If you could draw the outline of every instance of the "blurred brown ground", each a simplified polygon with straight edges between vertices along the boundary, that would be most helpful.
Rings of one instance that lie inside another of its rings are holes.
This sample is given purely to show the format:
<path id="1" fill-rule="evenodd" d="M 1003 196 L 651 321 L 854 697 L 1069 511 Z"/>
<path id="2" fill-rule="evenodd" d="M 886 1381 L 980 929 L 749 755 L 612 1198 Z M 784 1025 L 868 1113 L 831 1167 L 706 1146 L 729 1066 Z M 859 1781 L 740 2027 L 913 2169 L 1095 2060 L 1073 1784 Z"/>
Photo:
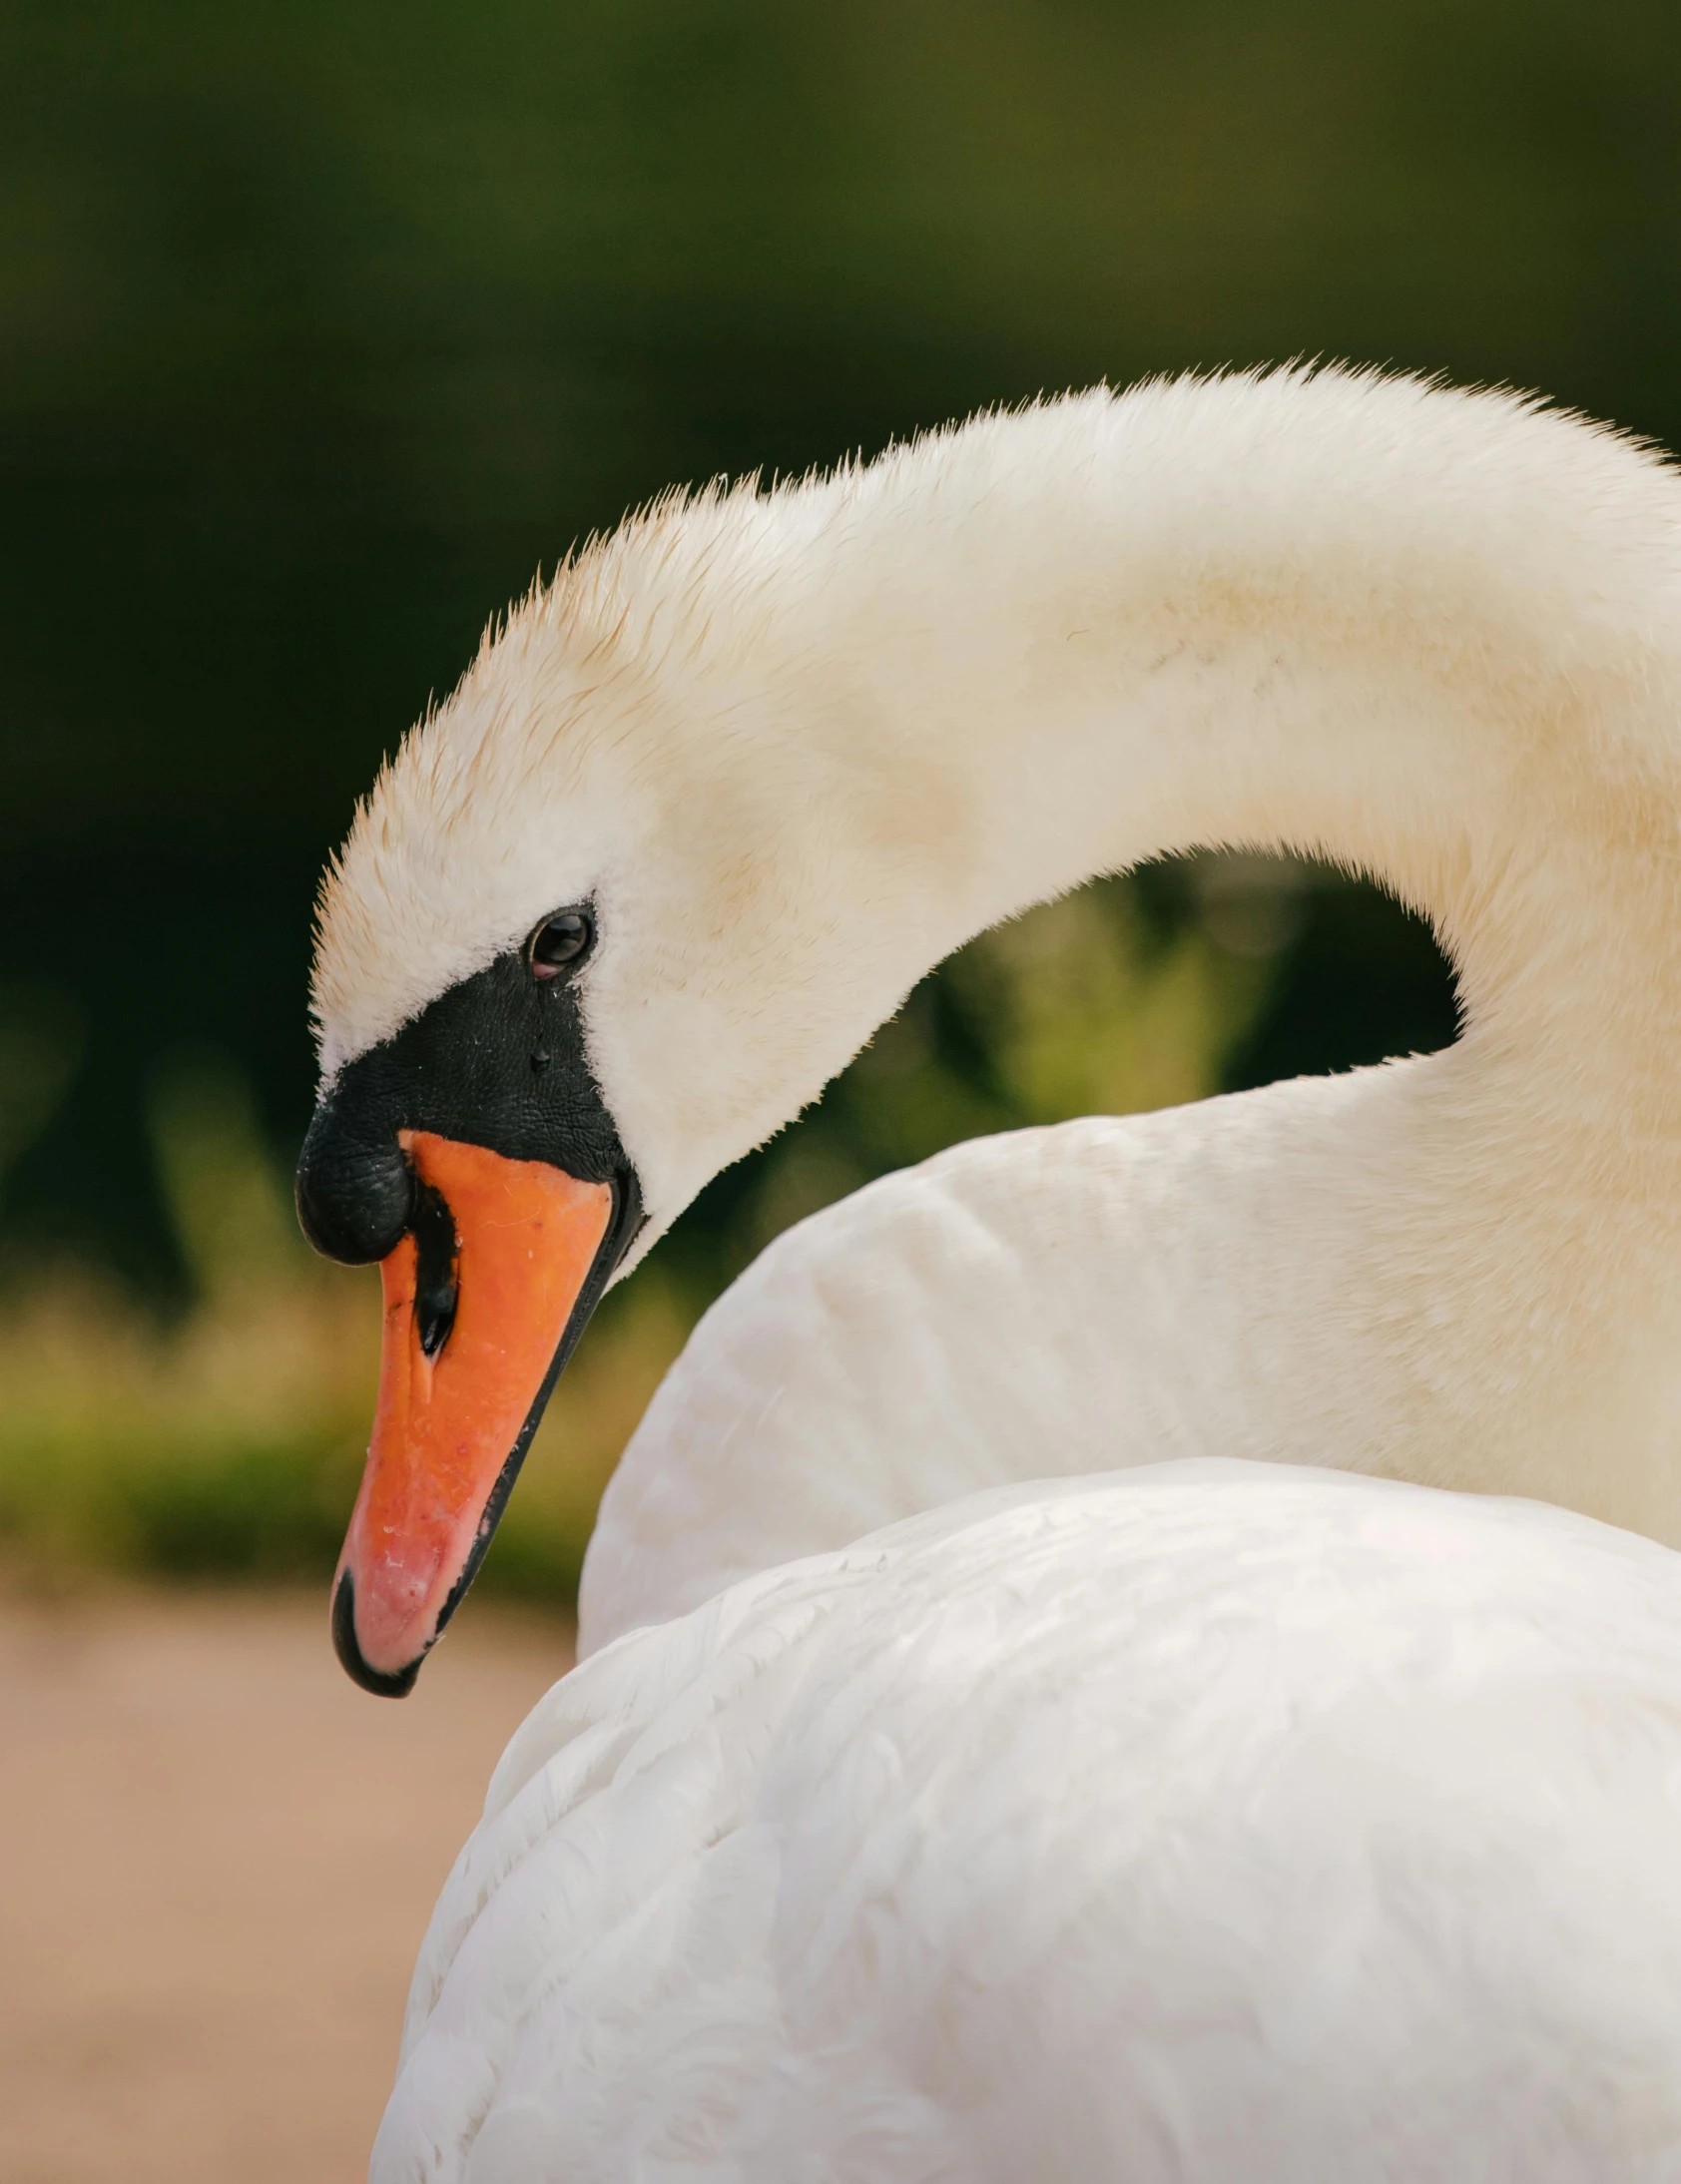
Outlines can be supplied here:
<path id="1" fill-rule="evenodd" d="M 361 2175 L 392 2072 L 407 1979 L 434 1896 L 478 1812 L 490 1770 L 517 1721 L 570 1661 L 566 1629 L 473 1604 L 405 1703 L 377 1702 L 351 1688 L 330 1656 L 323 1599 L 245 1595 L 73 1599 L 43 1605 L 0 1599 L 0 2180 L 22 2184 L 347 2184 Z"/>

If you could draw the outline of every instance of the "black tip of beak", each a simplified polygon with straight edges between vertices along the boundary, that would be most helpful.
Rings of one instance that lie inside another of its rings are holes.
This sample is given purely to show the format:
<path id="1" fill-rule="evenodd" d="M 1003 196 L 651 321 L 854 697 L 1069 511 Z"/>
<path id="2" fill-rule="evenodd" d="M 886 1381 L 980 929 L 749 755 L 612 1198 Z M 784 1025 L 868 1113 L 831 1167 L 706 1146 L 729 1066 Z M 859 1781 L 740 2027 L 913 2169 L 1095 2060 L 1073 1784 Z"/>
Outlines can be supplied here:
<path id="1" fill-rule="evenodd" d="M 353 1583 L 350 1570 L 344 1569 L 334 1590 L 331 1612 L 331 1628 L 334 1650 L 341 1665 L 354 1683 L 371 1694 L 395 1699 L 407 1696 L 416 1682 L 424 1654 L 400 1671 L 389 1674 L 376 1670 L 367 1663 L 360 1650 L 355 1631 Z"/>

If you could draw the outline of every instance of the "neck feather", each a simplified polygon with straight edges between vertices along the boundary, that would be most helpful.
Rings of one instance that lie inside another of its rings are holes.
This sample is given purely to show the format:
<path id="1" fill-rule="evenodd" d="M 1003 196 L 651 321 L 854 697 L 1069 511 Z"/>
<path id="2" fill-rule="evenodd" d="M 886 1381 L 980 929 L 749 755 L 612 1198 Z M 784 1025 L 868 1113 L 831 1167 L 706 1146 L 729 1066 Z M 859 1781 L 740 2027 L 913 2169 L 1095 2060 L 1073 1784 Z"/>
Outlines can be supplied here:
<path id="1" fill-rule="evenodd" d="M 1058 891 L 1164 851 L 1216 844 L 1303 850 L 1373 874 L 1432 920 L 1458 967 L 1465 1035 L 1447 1056 L 1377 1080 L 1361 1113 L 1321 1125 L 1349 1226 L 1371 1223 L 1375 1160 L 1391 1199 L 1431 1220 L 1439 1249 L 1513 1285 L 1515 1239 L 1528 1236 L 1572 1306 L 1667 1267 L 1681 1192 L 1681 482 L 1615 435 L 1511 399 L 1345 374 L 1278 374 L 1090 395 L 938 435 L 861 472 L 746 507 L 766 607 L 755 623 L 781 735 L 822 757 L 820 871 L 840 875 L 831 917 L 866 903 L 883 947 L 840 1035 L 847 1053 L 924 970 L 972 933 Z"/>
<path id="2" fill-rule="evenodd" d="M 1145 1140 L 1175 1181 L 1127 1244 L 1183 1290 L 1185 1323 L 1157 1343 L 1159 1375 L 1210 1386 L 1206 1422 L 1227 1440 L 1191 1452 L 1268 1454 L 1551 1495 L 1681 1540 L 1676 1344 L 1681 1256 L 1681 487 L 1667 469 L 1616 436 L 1511 399 L 1334 373 L 1165 384 L 977 421 L 836 480 L 690 512 L 696 542 L 734 571 L 771 715 L 825 793 L 789 830 L 790 858 L 808 853 L 803 826 L 826 828 L 824 864 L 890 938 L 858 976 L 831 1069 L 923 970 L 972 933 L 1084 879 L 1164 851 L 1223 844 L 1303 850 L 1373 874 L 1432 919 L 1458 967 L 1464 1036 L 1444 1055 L 1186 1112 Z M 907 1452 L 883 1450 L 893 1515 L 905 1506 Z M 1186 1451 L 1147 1433 L 1115 1460 Z"/>

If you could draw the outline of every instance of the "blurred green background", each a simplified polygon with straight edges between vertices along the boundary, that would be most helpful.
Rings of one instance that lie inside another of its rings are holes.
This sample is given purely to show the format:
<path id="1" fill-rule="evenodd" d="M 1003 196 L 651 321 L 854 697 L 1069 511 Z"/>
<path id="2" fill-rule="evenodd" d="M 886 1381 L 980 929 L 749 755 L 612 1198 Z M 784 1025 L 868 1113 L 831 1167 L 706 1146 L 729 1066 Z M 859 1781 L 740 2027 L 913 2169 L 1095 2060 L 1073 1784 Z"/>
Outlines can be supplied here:
<path id="1" fill-rule="evenodd" d="M 380 756 L 468 660 L 485 620 L 584 533 L 675 479 L 819 464 L 975 407 L 1098 378 L 1300 355 L 1338 355 L 1534 386 L 1668 441 L 1681 437 L 1676 261 L 1681 232 L 1681 18 L 1672 7 L 1523 0 L 855 1 L 801 6 L 650 0 L 245 6 L 55 2 L 0 10 L 0 1549 L 23 1570 L 291 1575 L 329 1567 L 352 1488 L 372 1390 L 375 1283 L 312 1263 L 289 1227 L 285 1179 L 312 1096 L 303 1000 L 313 880 Z M 1165 866 L 1095 889 L 968 950 L 927 983 L 811 1118 L 717 1184 L 603 1316 L 567 1379 L 486 1580 L 562 1598 L 611 1459 L 697 1310 L 781 1226 L 869 1176 L 981 1129 L 1160 1102 L 1441 1043 L 1453 1028 L 1450 979 L 1426 932 L 1375 893 L 1323 872 L 1226 859 Z"/>

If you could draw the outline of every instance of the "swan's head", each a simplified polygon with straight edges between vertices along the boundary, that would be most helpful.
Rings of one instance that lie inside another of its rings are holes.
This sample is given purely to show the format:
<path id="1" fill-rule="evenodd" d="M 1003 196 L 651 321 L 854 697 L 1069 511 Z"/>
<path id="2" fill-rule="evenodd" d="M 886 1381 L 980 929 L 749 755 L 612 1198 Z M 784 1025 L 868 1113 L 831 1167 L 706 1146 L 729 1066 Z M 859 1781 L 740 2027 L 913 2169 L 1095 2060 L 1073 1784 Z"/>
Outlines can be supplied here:
<path id="1" fill-rule="evenodd" d="M 405 1691 L 477 1565 L 554 1378 L 604 1289 L 715 1174 L 798 1113 L 897 1001 L 929 958 L 909 902 L 905 833 L 945 839 L 911 783 L 882 788 L 866 706 L 853 692 L 826 691 L 839 733 L 791 740 L 774 733 L 800 674 L 756 600 L 752 569 L 780 504 L 743 495 L 643 520 L 528 602 L 491 641 L 448 704 L 412 734 L 361 810 L 323 890 L 314 989 L 323 1083 L 297 1177 L 300 1219 L 318 1249 L 344 1262 L 382 1262 L 386 1307 L 380 1396 L 367 1469 L 335 1587 L 334 1636 L 346 1668 L 372 1690 Z"/>

